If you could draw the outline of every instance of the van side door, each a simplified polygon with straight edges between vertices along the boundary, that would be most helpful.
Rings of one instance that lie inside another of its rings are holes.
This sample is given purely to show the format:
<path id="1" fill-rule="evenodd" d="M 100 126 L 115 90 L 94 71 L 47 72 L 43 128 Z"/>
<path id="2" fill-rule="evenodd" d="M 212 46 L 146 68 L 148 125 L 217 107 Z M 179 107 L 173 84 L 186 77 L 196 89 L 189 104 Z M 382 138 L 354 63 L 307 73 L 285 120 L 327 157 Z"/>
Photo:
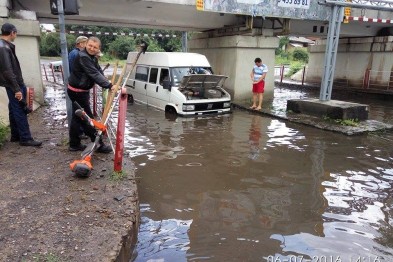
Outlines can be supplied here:
<path id="1" fill-rule="evenodd" d="M 158 77 L 159 68 L 155 67 L 151 67 L 146 91 L 147 97 L 147 104 L 155 107 L 159 107 L 157 100 L 156 90 Z"/>
<path id="2" fill-rule="evenodd" d="M 165 106 L 170 102 L 172 102 L 171 92 L 172 88 L 168 89 L 164 89 L 163 86 L 163 82 L 164 80 L 168 80 L 171 84 L 171 80 L 169 68 L 160 68 L 159 77 L 159 81 L 157 90 L 156 90 L 158 94 L 158 97 L 163 105 L 163 109 L 165 109 Z"/>
<path id="3" fill-rule="evenodd" d="M 148 104 L 160 109 L 164 111 L 166 106 L 170 101 L 171 95 L 171 91 L 163 88 L 162 83 L 164 79 L 170 80 L 169 69 L 167 68 L 151 67 L 150 71 L 148 88 L 147 89 Z"/>
<path id="4" fill-rule="evenodd" d="M 135 79 L 130 79 L 127 84 L 128 84 L 130 92 L 133 96 L 134 99 L 143 103 L 147 103 L 147 99 L 146 92 L 148 83 L 148 79 L 150 68 L 147 66 L 144 66 L 140 65 L 136 67 L 135 74 Z"/>

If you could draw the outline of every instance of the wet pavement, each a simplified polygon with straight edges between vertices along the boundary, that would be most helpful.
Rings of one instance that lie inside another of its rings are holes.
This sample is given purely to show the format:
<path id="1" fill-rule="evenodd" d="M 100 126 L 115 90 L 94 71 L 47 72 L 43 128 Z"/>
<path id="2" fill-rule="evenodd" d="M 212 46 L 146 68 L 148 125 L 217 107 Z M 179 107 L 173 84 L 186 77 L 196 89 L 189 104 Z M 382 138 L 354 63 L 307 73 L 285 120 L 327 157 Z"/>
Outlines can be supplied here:
<path id="1" fill-rule="evenodd" d="M 137 248 L 134 254 L 134 261 L 341 261 L 393 261 L 393 169 L 391 163 L 393 159 L 393 131 L 383 131 L 353 136 L 327 131 L 235 108 L 233 114 L 193 118 L 177 118 L 165 116 L 164 112 L 139 104 L 129 105 L 126 150 L 135 165 L 142 216 Z M 278 114 L 285 114 L 286 99 L 317 97 L 317 93 L 309 90 L 276 88 L 273 103 L 265 107 Z M 370 119 L 393 125 L 393 109 L 390 101 L 365 98 L 370 106 Z M 364 98 L 347 96 L 347 100 L 362 103 Z M 368 260 L 357 260 L 363 257 Z"/>

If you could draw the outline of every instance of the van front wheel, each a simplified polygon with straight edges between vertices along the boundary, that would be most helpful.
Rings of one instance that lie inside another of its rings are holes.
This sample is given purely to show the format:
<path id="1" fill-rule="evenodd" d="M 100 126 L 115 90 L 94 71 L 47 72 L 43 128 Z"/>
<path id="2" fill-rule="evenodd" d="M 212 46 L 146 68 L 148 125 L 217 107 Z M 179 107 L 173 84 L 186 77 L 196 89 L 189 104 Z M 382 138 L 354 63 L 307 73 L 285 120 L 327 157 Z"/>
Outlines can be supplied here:
<path id="1" fill-rule="evenodd" d="M 175 108 L 172 107 L 172 106 L 168 106 L 165 108 L 165 112 L 169 114 L 173 114 L 176 115 L 177 113 L 175 109 Z"/>
<path id="2" fill-rule="evenodd" d="M 134 103 L 134 99 L 132 95 L 129 94 L 128 97 L 128 102 L 132 104 Z"/>

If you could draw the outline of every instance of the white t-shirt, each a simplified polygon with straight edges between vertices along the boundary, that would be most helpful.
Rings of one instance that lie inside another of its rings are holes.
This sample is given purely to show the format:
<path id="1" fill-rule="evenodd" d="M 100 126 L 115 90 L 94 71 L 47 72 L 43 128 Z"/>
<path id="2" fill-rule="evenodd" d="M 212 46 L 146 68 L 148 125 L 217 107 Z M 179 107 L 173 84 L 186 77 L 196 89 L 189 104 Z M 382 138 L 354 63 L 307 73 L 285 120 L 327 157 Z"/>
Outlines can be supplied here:
<path id="1" fill-rule="evenodd" d="M 254 70 L 254 81 L 258 81 L 259 79 L 263 74 L 263 73 L 267 73 L 268 72 L 268 68 L 266 64 L 262 64 L 259 66 L 254 65 L 253 72 Z"/>

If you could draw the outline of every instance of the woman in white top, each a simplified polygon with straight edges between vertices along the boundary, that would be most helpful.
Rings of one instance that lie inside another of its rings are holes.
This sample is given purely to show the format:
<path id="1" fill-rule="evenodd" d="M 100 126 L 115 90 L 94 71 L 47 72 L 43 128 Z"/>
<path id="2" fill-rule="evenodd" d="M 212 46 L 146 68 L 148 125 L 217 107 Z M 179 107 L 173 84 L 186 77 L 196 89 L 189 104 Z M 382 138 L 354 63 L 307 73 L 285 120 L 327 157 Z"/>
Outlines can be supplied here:
<path id="1" fill-rule="evenodd" d="M 253 90 L 252 88 L 253 96 L 253 103 L 250 109 L 261 110 L 262 106 L 263 97 L 265 82 L 265 78 L 268 71 L 267 65 L 263 64 L 262 65 L 262 60 L 259 58 L 254 59 L 255 64 L 250 75 L 251 79 L 253 82 Z M 258 101 L 258 106 L 257 104 Z"/>

